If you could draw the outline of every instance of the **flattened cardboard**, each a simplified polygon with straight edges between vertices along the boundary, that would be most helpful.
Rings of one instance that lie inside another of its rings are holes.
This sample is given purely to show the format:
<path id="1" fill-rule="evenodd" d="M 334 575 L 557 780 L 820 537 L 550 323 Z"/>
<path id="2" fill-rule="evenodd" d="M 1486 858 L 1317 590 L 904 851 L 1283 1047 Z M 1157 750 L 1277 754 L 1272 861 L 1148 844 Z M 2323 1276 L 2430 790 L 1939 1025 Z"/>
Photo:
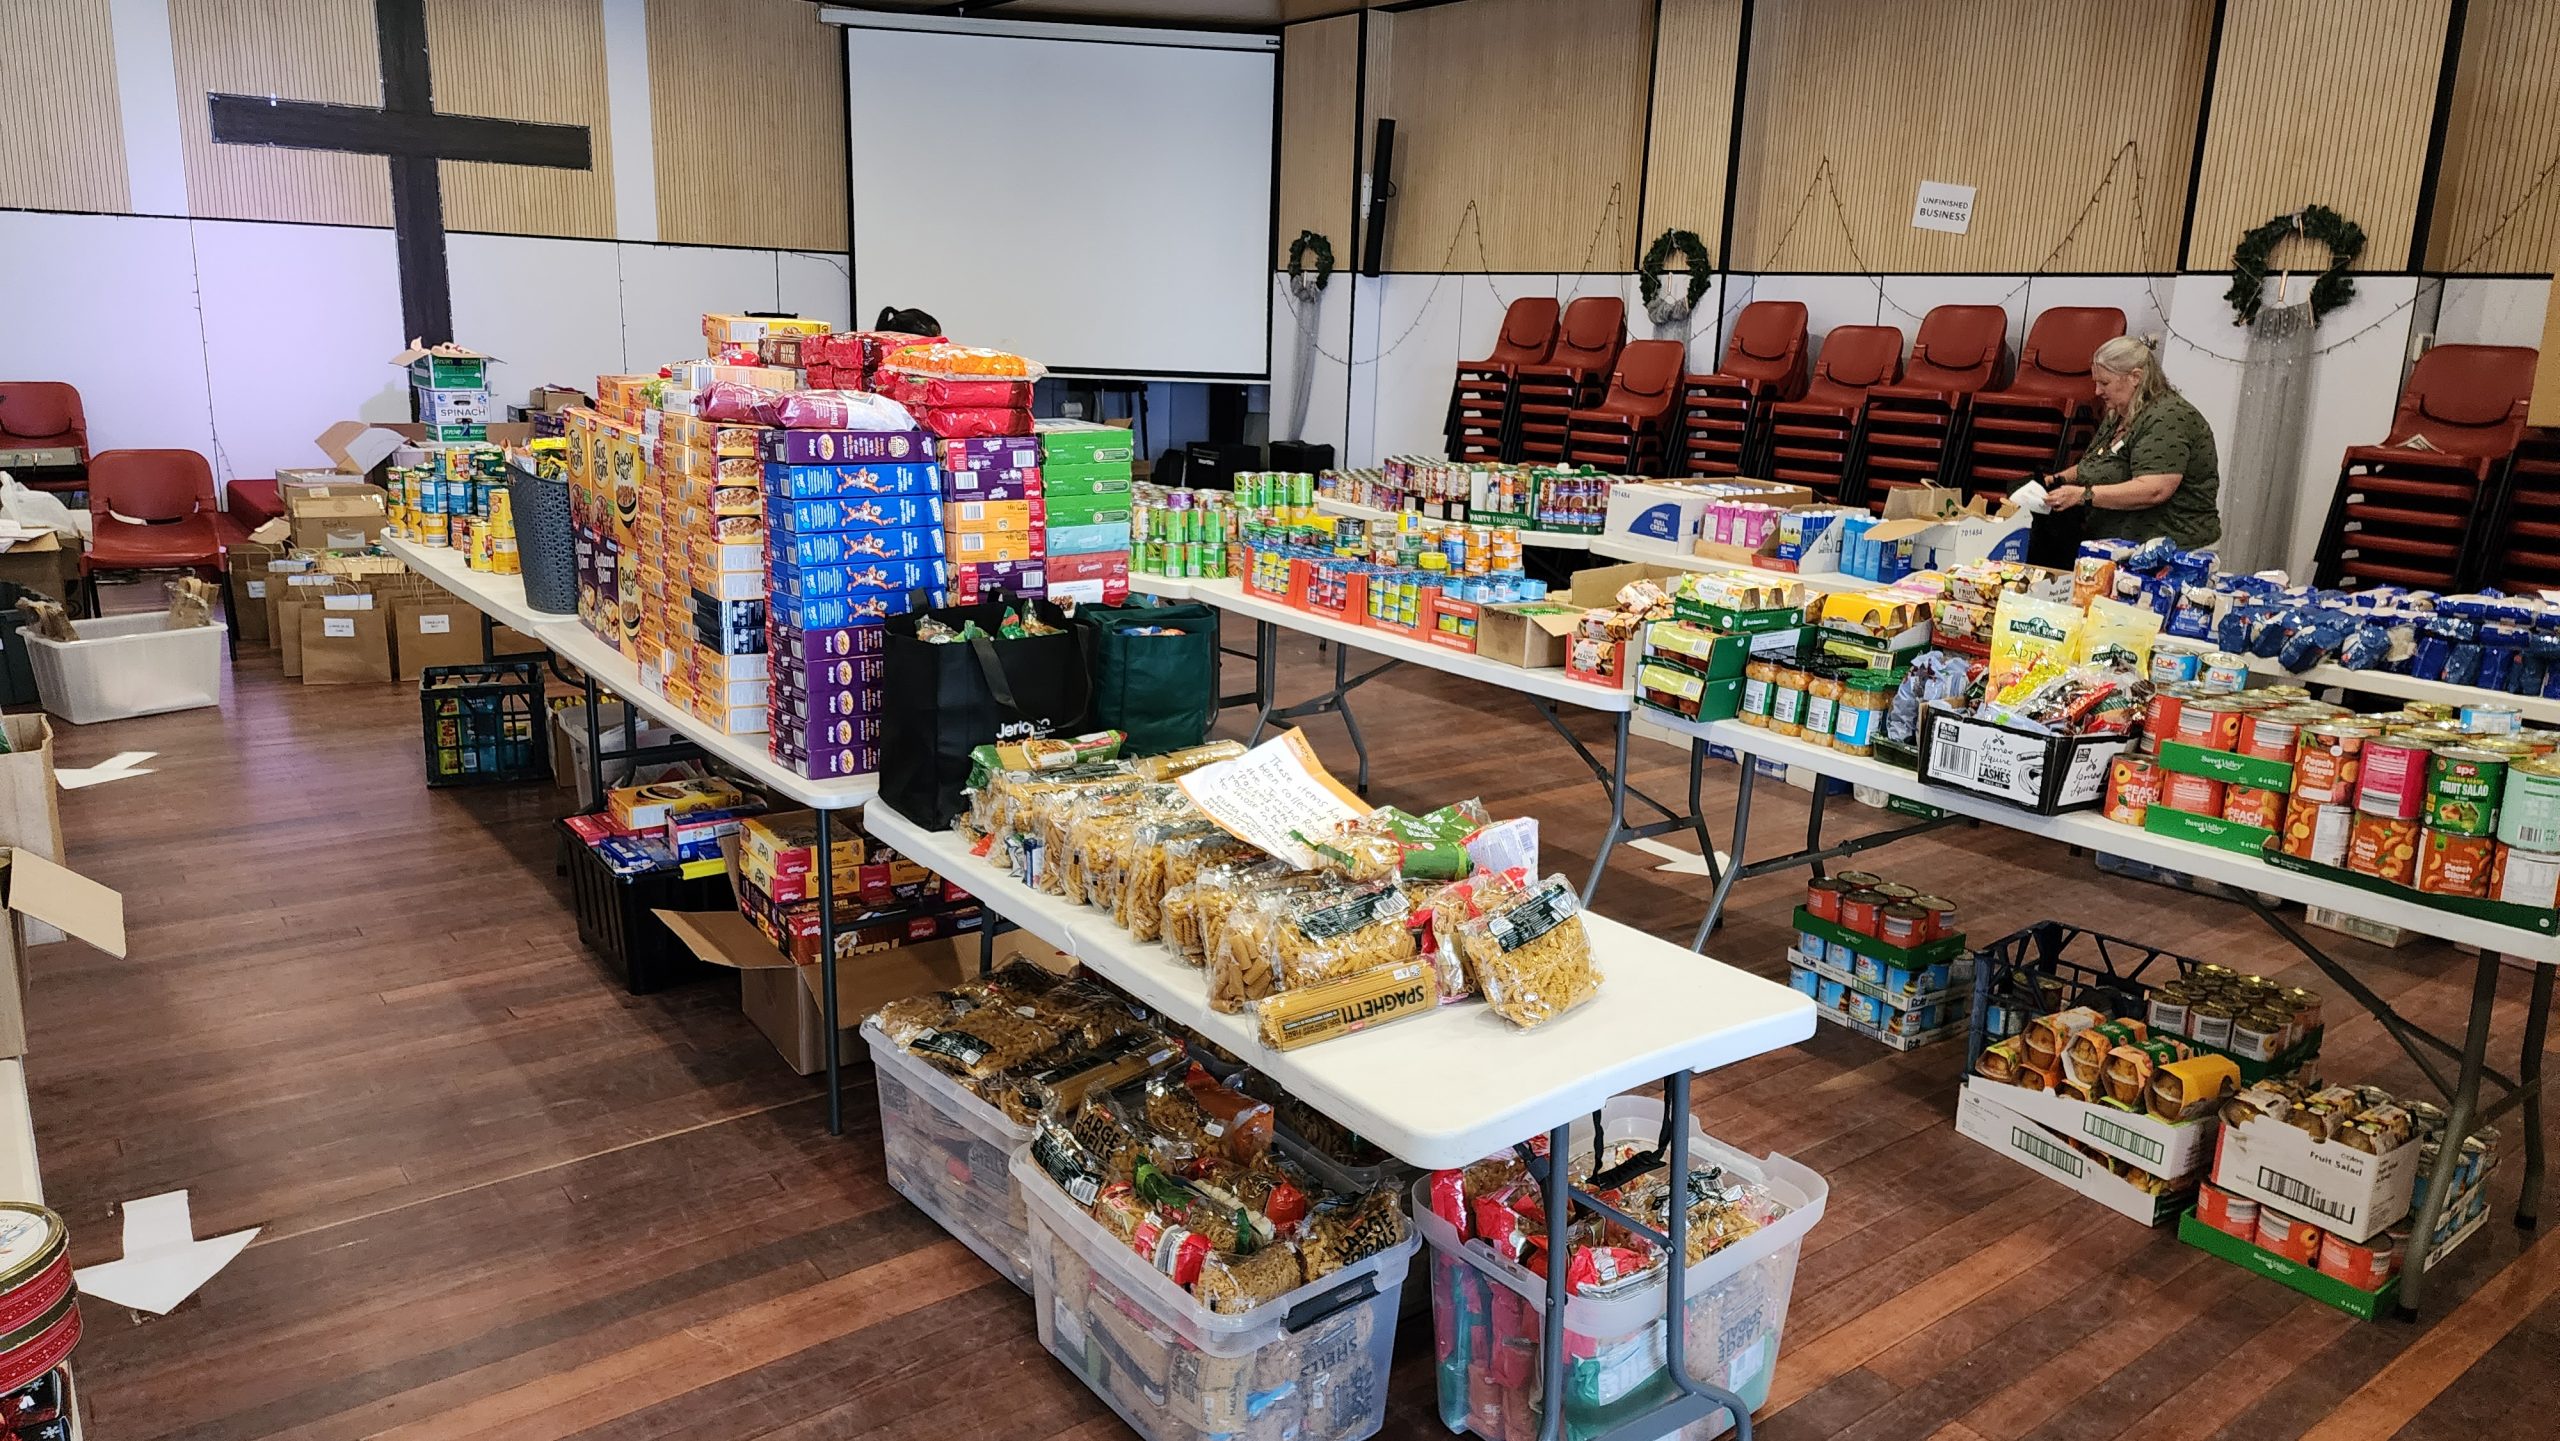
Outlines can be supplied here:
<path id="1" fill-rule="evenodd" d="M 39 928 L 56 928 L 52 934 L 67 932 L 119 958 L 127 954 L 121 895 L 55 863 L 23 846 L 0 850 L 0 884 L 6 885 L 6 905 L 10 913 L 0 932 L 0 1058 L 22 1057 L 26 1050 L 26 1012 L 30 975 L 25 964 L 26 948 Z"/>

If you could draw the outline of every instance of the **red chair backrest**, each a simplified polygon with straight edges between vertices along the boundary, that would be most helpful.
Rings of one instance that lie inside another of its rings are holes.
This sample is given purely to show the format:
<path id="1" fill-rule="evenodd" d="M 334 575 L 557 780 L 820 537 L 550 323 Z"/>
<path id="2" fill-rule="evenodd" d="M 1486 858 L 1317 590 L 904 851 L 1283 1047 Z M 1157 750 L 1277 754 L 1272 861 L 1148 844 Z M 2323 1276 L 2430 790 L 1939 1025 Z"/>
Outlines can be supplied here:
<path id="1" fill-rule="evenodd" d="M 1613 368 L 1625 338 L 1625 301 L 1619 296 L 1589 296 L 1576 299 L 1566 307 L 1551 363 L 1605 373 Z"/>
<path id="2" fill-rule="evenodd" d="M 103 522 L 111 512 L 137 521 L 179 520 L 216 507 L 213 473 L 204 458 L 194 451 L 170 449 L 135 449 L 101 452 L 90 458 L 88 473 L 88 504 L 91 516 Z"/>
<path id="3" fill-rule="evenodd" d="M 1938 305 L 1926 314 L 1913 343 L 1911 358 L 1904 371 L 1903 384 L 1964 393 L 1978 392 L 1997 383 L 2006 357 L 2005 337 L 2007 321 L 2005 309 L 1992 305 Z"/>
<path id="4" fill-rule="evenodd" d="M 2419 434 L 2443 453 L 2473 457 L 2507 455 L 2520 441 L 2539 352 L 2530 347 L 2448 344 L 2434 347 L 2420 358 L 2404 387 L 2386 445 L 2396 446 Z"/>
<path id="5" fill-rule="evenodd" d="M 1680 341 L 1667 339 L 1652 339 L 1629 342 L 1621 351 L 1606 404 L 1648 413 L 1666 406 L 1675 393 L 1686 363 L 1686 346 Z"/>
<path id="6" fill-rule="evenodd" d="M 2092 396 L 2090 375 L 2093 353 L 2107 341 L 2127 333 L 2124 313 L 2116 307 L 2053 307 L 2039 314 L 2030 327 L 2010 389 L 2089 400 Z"/>
<path id="7" fill-rule="evenodd" d="M 25 381 L 21 382 L 0 382 L 0 434 L 23 439 L 47 439 L 68 433 L 76 444 L 86 445 L 85 419 L 79 394 L 73 386 L 60 382 Z"/>
<path id="8" fill-rule="evenodd" d="M 1866 391 L 1874 386 L 1894 384 L 1901 378 L 1902 334 L 1898 327 L 1879 325 L 1851 325 L 1832 328 L 1824 339 L 1804 401 L 1853 408 L 1863 404 Z"/>
<path id="9" fill-rule="evenodd" d="M 1491 353 L 1484 363 L 1490 365 L 1521 366 L 1547 363 L 1556 343 L 1559 312 L 1558 301 L 1551 297 L 1526 297 L 1512 301 L 1507 308 L 1501 332 Z"/>
<path id="10" fill-rule="evenodd" d="M 1738 316 L 1720 368 L 1722 373 L 1756 382 L 1782 386 L 1803 371 L 1808 335 L 1808 311 L 1804 303 L 1789 301 L 1755 301 L 1746 305 Z"/>

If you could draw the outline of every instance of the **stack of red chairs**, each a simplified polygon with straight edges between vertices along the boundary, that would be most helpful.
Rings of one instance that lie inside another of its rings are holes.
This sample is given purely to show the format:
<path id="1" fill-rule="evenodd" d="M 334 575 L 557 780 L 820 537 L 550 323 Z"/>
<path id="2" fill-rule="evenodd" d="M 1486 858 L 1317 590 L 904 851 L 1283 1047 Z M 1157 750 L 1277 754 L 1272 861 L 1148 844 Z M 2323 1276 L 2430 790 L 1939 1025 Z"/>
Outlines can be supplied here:
<path id="1" fill-rule="evenodd" d="M 1968 494 L 2004 496 L 2035 476 L 2062 468 L 2086 446 L 2097 415 L 2091 373 L 2093 353 L 2103 344 L 2126 333 L 2125 313 L 2115 307 L 2056 307 L 2040 313 L 2029 328 L 2014 378 L 2007 387 L 1973 396 L 1962 454 L 1953 476 Z"/>
<path id="2" fill-rule="evenodd" d="M 1805 304 L 1791 301 L 1754 301 L 1741 310 L 1717 372 L 1685 375 L 1681 408 L 1680 469 L 1691 476 L 1734 476 L 1757 468 L 1757 445 L 1768 405 L 1803 398 L 1807 382 L 1808 319 Z"/>
<path id="3" fill-rule="evenodd" d="M 2478 577 L 2495 506 L 2494 484 L 2523 438 L 2537 351 L 2527 347 L 2448 344 L 2429 350 L 2411 371 L 2385 441 L 2346 450 L 2318 551 L 2316 584 L 2344 588 L 2379 582 L 2435 589 L 2468 586 Z"/>
<path id="4" fill-rule="evenodd" d="M 1799 400 L 1775 402 L 1768 407 L 1768 478 L 1808 487 L 1824 500 L 1838 500 L 1848 479 L 1857 424 L 1870 389 L 1900 380 L 1903 337 L 1897 326 L 1851 325 L 1834 328 L 1825 335 L 1806 391 Z"/>
<path id="5" fill-rule="evenodd" d="M 2501 523 L 2496 528 L 2482 582 L 2510 591 L 2560 589 L 2560 429 L 2534 428 L 2526 431 L 2509 466 Z"/>
<path id="6" fill-rule="evenodd" d="M 1890 489 L 1938 483 L 1958 451 L 1971 397 L 1998 384 L 2007 365 L 2006 312 L 1996 305 L 1944 305 L 1933 307 L 1923 319 L 1900 382 L 1870 389 L 1854 443 L 1858 466 L 1849 488 L 1852 503 L 1863 501 L 1879 511 Z"/>
<path id="7" fill-rule="evenodd" d="M 1448 456 L 1462 461 L 1491 461 L 1509 459 L 1514 382 L 1522 366 L 1543 365 L 1549 360 L 1557 341 L 1559 306 L 1551 297 L 1529 297 L 1511 301 L 1492 352 L 1485 359 L 1458 364 L 1446 426 Z"/>
<path id="8" fill-rule="evenodd" d="M 80 563 L 92 616 L 98 614 L 95 576 L 101 571 L 186 570 L 219 584 L 226 567 L 225 550 L 245 537 L 235 520 L 217 507 L 213 474 L 202 455 L 186 450 L 109 450 L 90 458 L 87 503 L 94 533 Z M 236 649 L 236 627 L 229 638 Z"/>
<path id="9" fill-rule="evenodd" d="M 1625 341 L 1625 302 L 1620 296 L 1578 298 L 1565 308 L 1555 347 L 1548 363 L 1520 366 L 1515 375 L 1513 407 L 1515 418 L 1513 459 L 1561 463 L 1566 451 L 1570 417 L 1573 411 L 1600 404 Z"/>
<path id="10" fill-rule="evenodd" d="M 88 449 L 84 410 L 78 390 L 67 383 L 43 381 L 0 382 L 0 452 L 69 450 L 79 458 L 67 464 L 7 466 L 14 477 L 35 490 L 78 491 L 86 485 L 85 471 Z"/>
<path id="11" fill-rule="evenodd" d="M 1568 417 L 1567 458 L 1573 464 L 1587 464 L 1620 474 L 1664 476 L 1676 423 L 1675 414 L 1686 357 L 1686 346 L 1678 340 L 1655 339 L 1629 342 L 1621 352 L 1606 395 L 1598 405 L 1574 410 Z"/>

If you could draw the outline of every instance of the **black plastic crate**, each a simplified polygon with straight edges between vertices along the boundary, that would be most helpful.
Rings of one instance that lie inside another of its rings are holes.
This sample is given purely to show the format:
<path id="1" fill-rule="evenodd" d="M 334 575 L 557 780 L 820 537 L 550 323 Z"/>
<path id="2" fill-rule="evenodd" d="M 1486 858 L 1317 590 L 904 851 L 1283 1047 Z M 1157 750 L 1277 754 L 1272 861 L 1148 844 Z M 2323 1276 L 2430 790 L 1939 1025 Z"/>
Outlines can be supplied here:
<path id="1" fill-rule="evenodd" d="M 2096 808 L 2101 805 L 2110 761 L 2131 747 L 2130 735 L 2048 736 L 2029 729 L 1960 715 L 1934 705 L 1923 708 L 1916 752 L 1918 778 L 1924 783 L 1971 792 L 2043 816 Z"/>
<path id="2" fill-rule="evenodd" d="M 580 938 L 633 995 L 647 994 L 724 973 L 694 956 L 651 911 L 655 910 L 699 911 L 728 909 L 735 904 L 726 873 L 687 879 L 674 869 L 622 876 L 563 822 L 560 837 Z"/>
<path id="3" fill-rule="evenodd" d="M 1991 1043 L 2022 1031 L 2029 1020 L 2075 1006 L 2088 1006 L 2112 1018 L 2147 1019 L 2152 987 L 2189 976 L 2203 962 L 2140 943 L 2049 920 L 2036 923 L 1979 948 L 1974 954 L 1974 986 L 1968 1028 L 1968 1067 Z M 2320 1052 L 2321 1032 L 2316 1032 L 2269 1063 L 2236 1057 L 2244 1082 L 2287 1072 Z"/>
<path id="4" fill-rule="evenodd" d="M 538 662 L 525 660 L 425 668 L 420 681 L 425 776 L 430 787 L 551 779 L 548 740 L 549 726 Z"/>

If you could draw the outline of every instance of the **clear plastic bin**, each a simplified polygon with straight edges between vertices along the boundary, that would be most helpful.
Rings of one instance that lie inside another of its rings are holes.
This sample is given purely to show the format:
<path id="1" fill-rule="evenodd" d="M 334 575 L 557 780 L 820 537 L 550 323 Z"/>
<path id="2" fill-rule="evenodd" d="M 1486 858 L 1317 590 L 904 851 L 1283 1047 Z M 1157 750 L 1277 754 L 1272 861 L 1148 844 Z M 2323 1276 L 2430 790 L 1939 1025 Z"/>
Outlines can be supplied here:
<path id="1" fill-rule="evenodd" d="M 1383 1426 L 1399 1299 L 1417 1236 L 1239 1316 L 1216 1315 L 1112 1236 L 1040 1172 L 1024 1150 L 1013 1161 L 1017 1187 L 1028 1203 L 1035 1312 L 1040 1342 L 1148 1441 L 1363 1441 Z"/>
<path id="2" fill-rule="evenodd" d="M 1008 1170 L 1013 1153 L 1026 1145 L 1031 1133 L 930 1065 L 899 1048 L 868 1021 L 861 1030 L 875 1065 L 887 1175 L 891 1186 L 1020 1289 L 1031 1290 L 1025 1211 L 1021 1190 Z"/>
<path id="3" fill-rule="evenodd" d="M 65 643 L 22 632 L 44 710 L 71 723 L 86 724 L 220 704 L 227 627 L 221 623 L 171 630 L 164 611 L 73 621 L 79 639 Z"/>
<path id="4" fill-rule="evenodd" d="M 1441 1419 L 1492 1441 L 1519 1441 L 1538 1435 L 1545 1280 L 1466 1241 L 1428 1207 L 1427 1179 L 1415 1186 L 1412 1211 L 1429 1249 Z M 1707 1138 L 1691 1120 L 1691 1165 L 1715 1164 L 1758 1181 L 1791 1210 L 1779 1220 L 1690 1267 L 1686 1277 L 1684 1355 L 1692 1378 L 1730 1390 L 1755 1410 L 1767 1400 L 1803 1237 L 1823 1214 L 1828 1185 L 1811 1170 L 1775 1154 L 1755 1161 Z M 1601 1435 L 1651 1409 L 1677 1391 L 1667 1371 L 1662 1319 L 1666 1288 L 1658 1281 L 1628 1294 L 1603 1298 L 1569 1297 L 1566 1310 L 1567 1440 Z M 1661 1101 L 1622 1095 L 1602 1111 L 1605 1138 L 1650 1145 L 1660 1136 Z M 1722 1411 L 1682 1432 L 1691 1441 L 1723 1434 L 1732 1423 Z M 1573 1127 L 1577 1154 L 1591 1147 L 1588 1121 Z"/>

